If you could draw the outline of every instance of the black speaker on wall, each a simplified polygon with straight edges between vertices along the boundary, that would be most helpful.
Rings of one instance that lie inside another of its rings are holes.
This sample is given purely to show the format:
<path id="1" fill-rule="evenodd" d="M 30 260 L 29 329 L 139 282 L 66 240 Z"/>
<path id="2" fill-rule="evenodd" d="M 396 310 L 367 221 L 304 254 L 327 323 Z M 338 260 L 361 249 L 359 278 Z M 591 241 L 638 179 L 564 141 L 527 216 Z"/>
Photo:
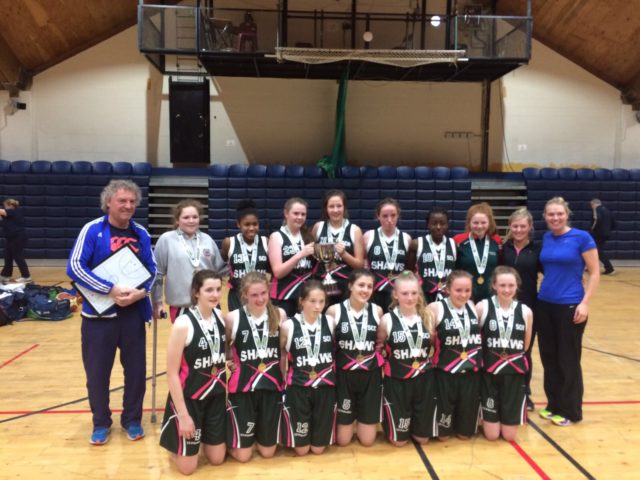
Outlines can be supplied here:
<path id="1" fill-rule="evenodd" d="M 210 106 L 209 83 L 208 78 L 203 78 L 196 81 L 175 81 L 170 76 L 169 83 L 170 149 L 170 162 L 176 164 L 210 164 L 210 132 L 209 128 Z"/>

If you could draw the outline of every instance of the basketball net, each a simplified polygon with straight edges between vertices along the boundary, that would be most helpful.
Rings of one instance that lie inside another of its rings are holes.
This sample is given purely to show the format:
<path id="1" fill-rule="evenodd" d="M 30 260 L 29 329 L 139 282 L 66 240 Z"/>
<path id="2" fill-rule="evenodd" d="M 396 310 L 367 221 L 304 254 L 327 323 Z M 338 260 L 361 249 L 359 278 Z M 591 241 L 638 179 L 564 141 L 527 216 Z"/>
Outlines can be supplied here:
<path id="1" fill-rule="evenodd" d="M 466 50 L 410 50 L 374 49 L 330 49 L 283 47 L 276 47 L 275 51 L 278 62 L 291 61 L 310 64 L 319 64 L 354 60 L 370 62 L 406 68 L 435 63 L 455 63 L 468 60 L 464 57 Z"/>

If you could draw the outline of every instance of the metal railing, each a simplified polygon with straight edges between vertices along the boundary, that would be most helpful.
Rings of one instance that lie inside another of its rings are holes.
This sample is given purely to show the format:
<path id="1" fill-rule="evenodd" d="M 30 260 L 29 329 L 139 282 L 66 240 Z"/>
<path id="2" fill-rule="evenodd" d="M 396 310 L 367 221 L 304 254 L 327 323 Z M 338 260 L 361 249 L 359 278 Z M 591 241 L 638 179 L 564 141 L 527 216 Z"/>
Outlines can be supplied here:
<path id="1" fill-rule="evenodd" d="M 245 10 L 234 8 L 209 8 L 202 6 L 173 6 L 140 4 L 138 19 L 138 30 L 139 50 L 161 71 L 165 71 L 166 55 L 245 54 L 259 55 L 272 54 L 278 46 L 322 48 L 418 50 L 465 50 L 468 59 L 529 61 L 531 51 L 532 18 L 527 16 L 460 15 L 409 13 L 363 13 L 320 11 L 283 11 L 275 9 L 260 9 L 251 11 L 256 26 L 254 38 L 246 49 L 240 38 Z M 180 35 L 180 29 L 193 28 L 194 36 Z"/>

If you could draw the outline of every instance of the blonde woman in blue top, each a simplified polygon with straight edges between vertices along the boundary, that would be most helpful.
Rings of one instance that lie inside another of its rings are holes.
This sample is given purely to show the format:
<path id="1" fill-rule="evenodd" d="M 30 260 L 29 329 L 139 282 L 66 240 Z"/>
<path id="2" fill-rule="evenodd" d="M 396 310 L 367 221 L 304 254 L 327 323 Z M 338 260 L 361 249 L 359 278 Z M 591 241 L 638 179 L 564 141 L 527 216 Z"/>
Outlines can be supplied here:
<path id="1" fill-rule="evenodd" d="M 536 315 L 536 327 L 539 338 L 538 344 L 544 371 L 544 387 L 547 398 L 547 406 L 538 413 L 558 426 L 569 426 L 582 420 L 582 400 L 584 389 L 580 363 L 582 339 L 589 312 L 589 303 L 597 288 L 600 279 L 599 262 L 596 244 L 588 232 L 573 228 L 569 224 L 570 209 L 567 202 L 561 197 L 554 197 L 547 202 L 544 211 L 544 217 L 549 231 L 545 233 L 539 258 L 544 272 L 544 277 L 539 291 Z M 585 287 L 582 281 L 586 266 L 588 277 Z"/>

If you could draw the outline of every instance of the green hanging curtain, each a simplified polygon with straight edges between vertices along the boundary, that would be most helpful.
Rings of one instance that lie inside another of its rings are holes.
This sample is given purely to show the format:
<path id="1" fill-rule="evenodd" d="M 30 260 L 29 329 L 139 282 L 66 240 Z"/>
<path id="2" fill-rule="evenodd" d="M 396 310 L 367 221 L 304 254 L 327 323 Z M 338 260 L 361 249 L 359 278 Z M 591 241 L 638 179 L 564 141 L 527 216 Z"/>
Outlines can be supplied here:
<path id="1" fill-rule="evenodd" d="M 349 64 L 347 64 L 343 72 L 340 82 L 337 100 L 336 109 L 335 130 L 334 143 L 331 155 L 326 155 L 318 162 L 318 166 L 325 172 L 329 178 L 335 178 L 338 168 L 346 164 L 346 158 L 345 143 L 346 139 L 345 126 L 347 87 L 349 76 Z"/>

